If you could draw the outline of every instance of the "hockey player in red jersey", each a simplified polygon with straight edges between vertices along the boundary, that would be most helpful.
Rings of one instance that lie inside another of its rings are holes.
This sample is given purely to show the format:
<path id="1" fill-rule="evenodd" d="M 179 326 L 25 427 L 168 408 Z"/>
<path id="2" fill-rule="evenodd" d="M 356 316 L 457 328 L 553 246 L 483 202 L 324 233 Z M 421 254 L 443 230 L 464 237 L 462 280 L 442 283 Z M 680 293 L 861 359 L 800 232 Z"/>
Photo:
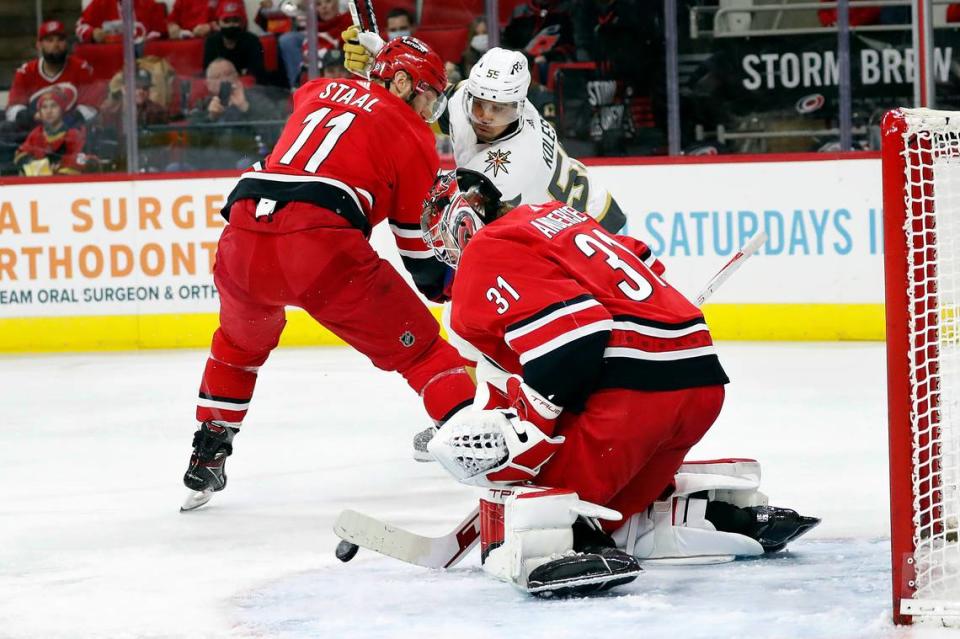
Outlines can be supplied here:
<path id="1" fill-rule="evenodd" d="M 609 563 L 588 557 L 614 541 L 585 521 L 575 524 L 578 512 L 616 521 L 624 514 L 637 530 L 622 532 L 619 546 L 638 558 L 689 557 L 712 545 L 716 555 L 743 555 L 778 549 L 819 521 L 759 503 L 755 484 L 745 479 L 755 468 L 742 461 L 715 462 L 710 468 L 689 469 L 704 490 L 743 490 L 734 503 L 707 505 L 700 521 L 704 535 L 682 535 L 668 543 L 672 555 L 652 546 L 675 526 L 694 526 L 683 511 L 654 535 L 655 519 L 647 510 L 660 498 L 668 498 L 687 452 L 705 434 L 721 412 L 727 380 L 701 311 L 663 279 L 664 268 L 642 241 L 610 234 L 589 216 L 559 202 L 518 206 L 502 205 L 496 187 L 482 174 L 462 169 L 438 179 L 425 208 L 422 229 L 437 257 L 456 267 L 450 312 L 452 340 L 478 363 L 478 384 L 489 391 L 475 405 L 447 422 L 428 446 L 431 453 L 461 482 L 485 485 L 534 481 L 543 488 L 519 487 L 490 491 L 495 498 L 481 502 L 484 569 L 529 591 L 575 589 L 575 581 L 588 590 L 624 579 Z M 559 565 L 550 557 L 567 556 Z"/>
<path id="2" fill-rule="evenodd" d="M 223 465 L 252 398 L 258 370 L 278 342 L 285 323 L 284 306 L 298 306 L 369 358 L 380 369 L 400 372 L 420 396 L 431 419 L 441 423 L 472 401 L 475 388 L 457 351 L 439 337 L 439 324 L 390 264 L 379 258 L 367 241 L 372 227 L 387 218 L 405 265 L 420 291 L 430 299 L 443 300 L 446 266 L 433 258 L 418 229 L 423 200 L 437 173 L 439 163 L 428 122 L 442 109 L 441 99 L 446 80 L 442 59 L 421 41 L 408 37 L 393 40 L 378 56 L 369 81 L 354 79 L 317 79 L 302 86 L 294 95 L 294 111 L 269 158 L 242 175 L 222 211 L 229 222 L 219 241 L 214 276 L 221 302 L 220 328 L 216 331 L 200 389 L 194 450 L 184 482 L 194 492 L 184 508 L 199 506 L 226 483 Z"/>

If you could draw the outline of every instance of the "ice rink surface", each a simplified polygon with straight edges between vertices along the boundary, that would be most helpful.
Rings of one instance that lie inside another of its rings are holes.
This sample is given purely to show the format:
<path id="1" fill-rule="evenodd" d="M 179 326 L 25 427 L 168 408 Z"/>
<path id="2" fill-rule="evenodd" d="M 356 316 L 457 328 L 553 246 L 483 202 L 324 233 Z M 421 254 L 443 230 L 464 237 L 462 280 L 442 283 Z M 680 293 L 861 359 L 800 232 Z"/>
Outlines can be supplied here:
<path id="1" fill-rule="evenodd" d="M 333 519 L 347 506 L 426 534 L 445 534 L 475 504 L 474 492 L 446 477 L 437 465 L 412 462 L 410 437 L 427 423 L 418 401 L 399 376 L 375 370 L 365 358 L 345 349 L 278 350 L 262 370 L 253 406 L 228 463 L 229 486 L 202 511 L 178 513 L 194 424 L 193 405 L 206 352 L 186 351 L 0 358 L 0 638 L 150 637 L 383 638 L 586 638 L 590 637 L 775 638 L 960 637 L 960 630 L 893 628 L 890 622 L 884 352 L 881 344 L 719 344 L 718 350 L 732 380 L 723 414 L 690 458 L 755 457 L 763 463 L 763 489 L 774 503 L 824 518 L 820 528 L 779 556 L 718 566 L 650 569 L 634 583 L 603 598 L 560 601 L 535 601 L 481 573 L 477 551 L 451 572 L 428 571 L 363 551 L 348 565 L 334 559 Z"/>

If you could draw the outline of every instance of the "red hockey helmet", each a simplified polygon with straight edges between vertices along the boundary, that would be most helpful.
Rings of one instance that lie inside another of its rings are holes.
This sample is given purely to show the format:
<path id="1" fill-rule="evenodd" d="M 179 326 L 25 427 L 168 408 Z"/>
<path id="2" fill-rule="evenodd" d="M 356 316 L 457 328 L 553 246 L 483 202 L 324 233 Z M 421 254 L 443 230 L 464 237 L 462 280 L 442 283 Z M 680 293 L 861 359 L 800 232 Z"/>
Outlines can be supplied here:
<path id="1" fill-rule="evenodd" d="M 431 115 L 427 122 L 434 122 L 446 107 L 446 98 L 444 93 L 447 83 L 447 77 L 444 63 L 438 54 L 422 41 L 414 37 L 405 36 L 388 41 L 376 56 L 371 72 L 371 77 L 386 81 L 392 81 L 397 71 L 403 71 L 410 76 L 416 94 L 431 92 L 436 96 L 430 109 Z"/>
<path id="2" fill-rule="evenodd" d="M 455 172 L 440 174 L 436 179 L 424 206 L 421 218 L 421 229 L 425 243 L 432 249 L 436 258 L 456 269 L 463 250 L 472 237 L 487 223 L 495 219 L 500 205 L 500 192 L 485 176 L 469 170 L 459 169 Z"/>

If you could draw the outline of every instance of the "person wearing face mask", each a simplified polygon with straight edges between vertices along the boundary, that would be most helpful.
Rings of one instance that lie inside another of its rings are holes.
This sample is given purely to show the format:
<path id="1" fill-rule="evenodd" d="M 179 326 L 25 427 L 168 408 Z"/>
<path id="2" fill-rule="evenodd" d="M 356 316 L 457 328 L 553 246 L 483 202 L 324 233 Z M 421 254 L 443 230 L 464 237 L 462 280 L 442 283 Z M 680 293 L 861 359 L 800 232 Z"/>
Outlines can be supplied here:
<path id="1" fill-rule="evenodd" d="M 400 7 L 395 7 L 388 12 L 387 17 L 387 25 L 388 41 L 401 37 L 412 35 L 417 26 L 411 12 L 404 8 Z"/>
<path id="2" fill-rule="evenodd" d="M 258 84 L 268 84 L 269 80 L 263 65 L 264 53 L 259 38 L 246 30 L 247 20 L 245 8 L 240 0 L 228 0 L 218 5 L 216 14 L 218 30 L 209 34 L 205 39 L 203 63 L 206 69 L 215 59 L 222 58 L 231 61 L 240 75 L 252 75 Z"/>
<path id="3" fill-rule="evenodd" d="M 462 65 L 463 73 L 468 75 L 473 67 L 479 59 L 489 48 L 489 37 L 486 20 L 485 16 L 479 16 L 472 21 L 468 30 L 468 36 L 467 45 L 463 53 L 462 60 Z"/>
<path id="4" fill-rule="evenodd" d="M 38 31 L 36 48 L 39 54 L 37 58 L 21 65 L 14 74 L 5 116 L 9 125 L 23 131 L 31 130 L 36 124 L 35 112 L 31 107 L 31 101 L 55 84 L 74 98 L 76 106 L 64 115 L 68 125 L 90 122 L 97 114 L 102 92 L 95 81 L 93 67 L 78 56 L 70 54 L 65 27 L 59 20 L 43 22 Z"/>

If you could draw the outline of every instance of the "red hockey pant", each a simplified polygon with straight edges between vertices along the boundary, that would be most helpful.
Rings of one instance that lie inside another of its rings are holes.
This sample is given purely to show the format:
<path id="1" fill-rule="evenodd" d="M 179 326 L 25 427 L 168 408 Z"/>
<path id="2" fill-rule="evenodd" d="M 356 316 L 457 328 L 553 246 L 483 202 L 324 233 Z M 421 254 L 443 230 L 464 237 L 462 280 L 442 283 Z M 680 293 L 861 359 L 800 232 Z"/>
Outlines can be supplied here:
<path id="1" fill-rule="evenodd" d="M 325 327 L 371 359 L 378 368 L 400 372 L 421 398 L 432 419 L 440 421 L 471 401 L 476 388 L 462 367 L 465 362 L 439 335 L 439 325 L 422 302 L 392 266 L 378 256 L 360 232 L 351 228 L 325 227 L 305 229 L 287 233 L 259 232 L 233 224 L 225 227 L 218 246 L 214 278 L 220 297 L 220 326 L 213 336 L 211 352 L 202 380 L 196 418 L 200 421 L 215 419 L 239 424 L 245 415 L 253 394 L 258 369 L 278 342 L 285 323 L 285 305 L 300 307 Z M 240 214 L 235 205 L 232 219 Z"/>
<path id="2" fill-rule="evenodd" d="M 691 447 L 700 440 L 718 416 L 724 399 L 724 386 L 711 386 L 673 391 L 650 392 L 618 389 L 600 390 L 591 395 L 583 412 L 579 414 L 562 414 L 555 435 L 563 435 L 567 439 L 555 455 L 544 467 L 535 481 L 540 485 L 575 490 L 581 498 L 619 511 L 625 518 L 648 507 L 672 484 L 674 475 Z M 604 522 L 616 529 L 618 522 Z"/>

